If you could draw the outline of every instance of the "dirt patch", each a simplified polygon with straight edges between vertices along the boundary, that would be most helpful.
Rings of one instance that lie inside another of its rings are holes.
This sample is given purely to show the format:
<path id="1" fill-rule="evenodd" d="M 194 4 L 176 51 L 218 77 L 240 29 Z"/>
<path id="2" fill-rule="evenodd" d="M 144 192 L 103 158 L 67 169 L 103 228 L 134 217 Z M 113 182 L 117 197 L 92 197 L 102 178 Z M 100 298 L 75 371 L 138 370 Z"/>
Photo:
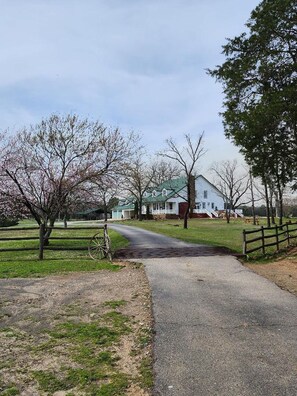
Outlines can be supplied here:
<path id="1" fill-rule="evenodd" d="M 290 292 L 297 296 L 297 247 L 289 252 L 285 258 L 280 258 L 273 262 L 263 264 L 255 263 L 257 264 L 249 263 L 244 264 L 253 271 L 277 284 L 281 288 Z"/>
<path id="2" fill-rule="evenodd" d="M 150 394 L 151 378 L 151 311 L 149 287 L 143 268 L 137 264 L 125 263 L 119 272 L 102 271 L 83 273 L 72 273 L 60 276 L 50 276 L 38 279 L 0 279 L 0 318 L 0 394 L 29 396 L 46 395 L 117 395 L 146 396 Z"/>

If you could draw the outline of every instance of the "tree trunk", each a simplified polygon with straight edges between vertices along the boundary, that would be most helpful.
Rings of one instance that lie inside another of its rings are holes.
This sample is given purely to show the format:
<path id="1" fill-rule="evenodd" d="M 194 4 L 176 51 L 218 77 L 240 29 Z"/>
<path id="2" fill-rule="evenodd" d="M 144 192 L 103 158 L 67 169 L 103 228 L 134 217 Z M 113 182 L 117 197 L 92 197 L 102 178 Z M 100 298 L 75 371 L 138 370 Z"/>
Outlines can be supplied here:
<path id="1" fill-rule="evenodd" d="M 251 197 L 252 203 L 251 201 L 252 207 L 252 213 L 253 221 L 253 225 L 256 225 L 256 222 L 255 207 L 254 193 L 253 186 L 253 177 L 251 171 L 250 174 L 250 185 L 251 193 Z"/>
<path id="2" fill-rule="evenodd" d="M 48 246 L 49 244 L 49 240 L 52 230 L 53 229 L 49 228 L 45 227 L 44 242 L 44 246 Z M 49 227 L 53 227 L 55 222 L 55 219 L 51 219 L 49 223 Z"/>
<path id="3" fill-rule="evenodd" d="M 108 216 L 107 205 L 104 205 L 104 221 L 107 222 L 108 220 Z"/>
<path id="4" fill-rule="evenodd" d="M 283 197 L 282 192 L 283 191 L 279 192 L 279 225 L 282 225 L 283 223 Z"/>
<path id="5" fill-rule="evenodd" d="M 142 199 L 140 199 L 139 201 L 138 214 L 139 212 L 138 217 L 139 221 L 142 221 L 143 220 L 142 213 Z"/>
<path id="6" fill-rule="evenodd" d="M 138 219 L 139 210 L 138 207 L 138 201 L 135 201 L 134 206 L 134 215 L 135 219 Z"/>
<path id="7" fill-rule="evenodd" d="M 230 222 L 230 208 L 227 208 L 226 211 L 226 219 L 228 225 Z"/>
<path id="8" fill-rule="evenodd" d="M 275 222 L 275 214 L 273 204 L 273 193 L 270 189 L 270 195 L 269 200 L 270 208 L 271 222 L 274 226 Z"/>
<path id="9" fill-rule="evenodd" d="M 190 208 L 190 204 L 188 201 L 187 206 L 187 208 L 184 214 L 184 223 L 183 227 L 184 229 L 188 229 L 188 219 Z"/>
<path id="10" fill-rule="evenodd" d="M 187 206 L 186 210 L 184 214 L 184 224 L 183 228 L 186 229 L 188 228 L 188 220 L 191 204 L 191 180 L 192 176 L 190 175 L 188 176 L 187 185 Z"/>
<path id="11" fill-rule="evenodd" d="M 268 228 L 269 227 L 271 226 L 270 217 L 270 205 L 269 198 L 268 189 L 267 185 L 266 180 L 263 180 L 264 187 L 265 191 L 266 210 L 267 224 Z"/>
<path id="12" fill-rule="evenodd" d="M 66 212 L 63 218 L 64 228 L 67 228 L 68 227 L 67 220 L 67 215 Z"/>

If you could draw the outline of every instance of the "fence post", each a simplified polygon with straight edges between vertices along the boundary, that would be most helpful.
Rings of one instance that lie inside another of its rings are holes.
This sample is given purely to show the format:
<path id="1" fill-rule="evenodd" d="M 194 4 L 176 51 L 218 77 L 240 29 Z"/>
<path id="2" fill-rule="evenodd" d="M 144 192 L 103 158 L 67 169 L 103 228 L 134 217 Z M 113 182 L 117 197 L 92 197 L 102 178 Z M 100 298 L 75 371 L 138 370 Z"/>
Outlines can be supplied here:
<path id="1" fill-rule="evenodd" d="M 285 225 L 286 227 L 287 241 L 287 246 L 290 246 L 290 237 L 289 228 L 289 224 L 288 221 Z"/>
<path id="2" fill-rule="evenodd" d="M 43 260 L 44 244 L 44 238 L 45 226 L 44 224 L 40 224 L 39 233 L 39 260 Z"/>
<path id="3" fill-rule="evenodd" d="M 244 229 L 243 232 L 243 254 L 246 255 L 247 246 L 246 239 L 246 233 Z"/>
<path id="4" fill-rule="evenodd" d="M 262 243 L 262 254 L 265 255 L 265 241 L 264 228 L 262 225 L 261 227 Z"/>
<path id="5" fill-rule="evenodd" d="M 277 251 L 279 251 L 279 238 L 278 231 L 278 227 L 279 226 L 275 225 L 275 231 L 276 235 L 275 233 L 276 239 Z"/>

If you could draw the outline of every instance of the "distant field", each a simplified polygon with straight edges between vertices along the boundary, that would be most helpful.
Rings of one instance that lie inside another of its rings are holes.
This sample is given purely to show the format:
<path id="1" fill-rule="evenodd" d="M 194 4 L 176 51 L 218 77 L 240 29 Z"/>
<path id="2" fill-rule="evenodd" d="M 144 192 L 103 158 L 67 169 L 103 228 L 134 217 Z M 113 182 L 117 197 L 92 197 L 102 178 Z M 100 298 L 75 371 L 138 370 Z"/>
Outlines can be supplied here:
<path id="1" fill-rule="evenodd" d="M 242 234 L 243 230 L 259 229 L 261 225 L 266 226 L 265 219 L 261 219 L 258 227 L 250 223 L 246 224 L 242 219 L 232 219 L 228 225 L 226 220 L 218 219 L 189 219 L 188 229 L 183 229 L 183 220 L 160 220 L 156 221 L 152 220 L 146 221 L 125 221 L 123 224 L 136 226 L 182 240 L 192 243 L 203 244 L 217 246 L 223 246 L 228 248 L 237 253 L 242 253 L 242 245 L 243 241 Z"/>

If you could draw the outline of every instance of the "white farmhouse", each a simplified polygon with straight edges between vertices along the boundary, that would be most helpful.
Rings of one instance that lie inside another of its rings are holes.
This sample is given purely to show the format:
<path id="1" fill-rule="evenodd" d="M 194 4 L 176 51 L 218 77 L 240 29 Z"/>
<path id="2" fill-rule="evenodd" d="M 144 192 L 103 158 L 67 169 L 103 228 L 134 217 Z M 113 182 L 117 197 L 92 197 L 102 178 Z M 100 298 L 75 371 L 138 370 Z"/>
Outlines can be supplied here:
<path id="1" fill-rule="evenodd" d="M 152 189 L 149 190 L 144 193 L 142 212 L 147 218 L 179 218 L 183 217 L 187 206 L 186 199 L 186 178 L 181 178 L 169 180 Z M 219 211 L 224 211 L 224 195 L 211 183 L 204 177 L 204 176 L 200 175 L 195 178 L 195 208 L 190 217 L 218 217 Z M 112 209 L 112 219 L 129 219 L 135 217 L 133 198 L 131 197 Z"/>

